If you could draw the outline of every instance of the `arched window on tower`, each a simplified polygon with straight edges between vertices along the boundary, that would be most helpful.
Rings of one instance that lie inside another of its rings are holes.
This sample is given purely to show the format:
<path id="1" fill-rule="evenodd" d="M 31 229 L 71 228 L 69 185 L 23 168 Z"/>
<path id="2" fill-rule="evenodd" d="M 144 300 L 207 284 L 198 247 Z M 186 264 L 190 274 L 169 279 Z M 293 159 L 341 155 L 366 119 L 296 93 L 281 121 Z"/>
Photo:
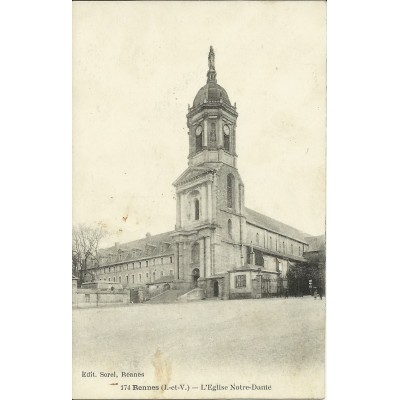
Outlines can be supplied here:
<path id="1" fill-rule="evenodd" d="M 224 149 L 229 152 L 230 150 L 230 141 L 229 136 L 224 135 Z"/>
<path id="2" fill-rule="evenodd" d="M 259 244 L 259 233 L 256 233 L 256 244 Z"/>
<path id="3" fill-rule="evenodd" d="M 229 208 L 233 208 L 233 193 L 234 179 L 232 174 L 229 174 L 227 177 L 227 207 Z"/>
<path id="4" fill-rule="evenodd" d="M 195 212 L 195 220 L 199 220 L 200 214 L 200 203 L 198 199 L 196 199 L 194 200 Z"/>
<path id="5" fill-rule="evenodd" d="M 223 128 L 223 130 L 224 150 L 228 151 L 229 153 L 230 149 L 230 128 L 226 123 Z"/>
<path id="6" fill-rule="evenodd" d="M 212 122 L 210 126 L 210 145 L 215 147 L 217 139 L 216 138 L 216 123 L 214 122 Z"/>
<path id="7" fill-rule="evenodd" d="M 232 237 L 232 222 L 229 218 L 228 220 L 228 234 L 231 239 Z"/>

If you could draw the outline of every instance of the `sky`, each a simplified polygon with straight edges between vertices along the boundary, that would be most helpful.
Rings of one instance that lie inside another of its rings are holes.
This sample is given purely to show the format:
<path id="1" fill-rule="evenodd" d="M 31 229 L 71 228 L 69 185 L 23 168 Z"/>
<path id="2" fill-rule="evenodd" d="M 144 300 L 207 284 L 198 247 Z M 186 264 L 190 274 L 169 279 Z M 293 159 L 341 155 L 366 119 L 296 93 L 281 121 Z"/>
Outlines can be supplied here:
<path id="1" fill-rule="evenodd" d="M 143 238 L 147 232 L 155 234 L 173 230 L 175 223 L 175 192 L 172 183 L 187 167 L 188 143 L 186 114 L 197 92 L 206 82 L 209 46 L 214 48 L 218 83 L 226 89 L 232 104 L 236 102 L 238 114 L 237 131 L 238 169 L 245 186 L 245 205 L 312 235 L 322 234 L 325 230 L 326 86 L 326 2 L 73 2 L 73 223 L 103 223 L 110 233 L 103 245 Z"/>

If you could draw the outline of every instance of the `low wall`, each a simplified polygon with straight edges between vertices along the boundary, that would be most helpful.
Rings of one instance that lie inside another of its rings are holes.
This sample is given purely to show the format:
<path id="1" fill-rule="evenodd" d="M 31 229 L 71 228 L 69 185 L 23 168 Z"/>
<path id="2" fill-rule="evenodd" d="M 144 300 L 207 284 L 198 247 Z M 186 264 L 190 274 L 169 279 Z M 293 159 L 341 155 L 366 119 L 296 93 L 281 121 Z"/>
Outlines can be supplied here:
<path id="1" fill-rule="evenodd" d="M 94 307 L 98 307 L 110 305 L 120 304 L 129 304 L 129 293 L 125 290 L 104 291 L 93 289 L 77 289 L 76 298 L 76 303 L 72 305 L 78 308 Z"/>

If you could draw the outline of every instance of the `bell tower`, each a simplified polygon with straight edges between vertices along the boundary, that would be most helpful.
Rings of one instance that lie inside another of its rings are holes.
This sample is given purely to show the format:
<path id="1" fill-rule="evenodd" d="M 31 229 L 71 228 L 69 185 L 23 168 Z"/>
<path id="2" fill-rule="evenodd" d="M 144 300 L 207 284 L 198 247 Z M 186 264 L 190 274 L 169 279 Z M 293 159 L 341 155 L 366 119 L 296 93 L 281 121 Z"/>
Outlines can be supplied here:
<path id="1" fill-rule="evenodd" d="M 189 106 L 187 117 L 187 121 L 189 140 L 189 166 L 201 164 L 205 162 L 223 162 L 236 168 L 236 122 L 238 115 L 236 111 L 236 105 L 232 106 L 227 93 L 225 89 L 217 84 L 217 75 L 215 67 L 215 53 L 211 46 L 208 57 L 208 62 L 207 83 L 198 92 L 194 100 L 192 108 Z"/>
<path id="2" fill-rule="evenodd" d="M 218 277 L 229 269 L 242 266 L 245 252 L 244 243 L 246 224 L 244 205 L 244 187 L 237 168 L 236 139 L 236 123 L 238 115 L 236 105 L 232 105 L 225 89 L 217 83 L 214 49 L 210 47 L 208 58 L 207 82 L 196 94 L 192 107 L 188 107 L 187 121 L 189 144 L 188 167 L 174 183 L 176 190 L 176 223 L 175 230 L 176 254 L 175 277 L 188 287 L 194 287 L 200 284 L 208 290 L 215 290 Z M 223 288 L 216 290 L 222 297 Z"/>

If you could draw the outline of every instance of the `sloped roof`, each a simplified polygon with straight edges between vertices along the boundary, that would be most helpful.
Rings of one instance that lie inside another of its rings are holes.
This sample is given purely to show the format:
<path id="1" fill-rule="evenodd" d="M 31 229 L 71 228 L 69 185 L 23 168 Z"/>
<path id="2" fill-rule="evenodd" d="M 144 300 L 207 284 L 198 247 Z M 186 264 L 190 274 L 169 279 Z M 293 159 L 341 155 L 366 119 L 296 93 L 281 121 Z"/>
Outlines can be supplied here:
<path id="1" fill-rule="evenodd" d="M 172 244 L 174 240 L 171 236 L 174 231 L 167 232 L 125 243 L 120 245 L 119 250 L 116 249 L 115 246 L 99 250 L 100 255 L 107 257 L 111 255 L 112 259 L 111 263 L 120 263 L 128 261 L 159 256 L 168 256 L 173 254 L 174 250 Z M 122 256 L 120 260 L 120 255 Z"/>
<path id="2" fill-rule="evenodd" d="M 245 213 L 247 218 L 247 222 L 261 227 L 271 231 L 282 235 L 302 242 L 307 244 L 305 238 L 310 236 L 310 235 L 274 219 L 257 212 L 248 208 L 245 208 Z"/>
<path id="3" fill-rule="evenodd" d="M 307 242 L 309 245 L 308 252 L 312 252 L 325 251 L 325 235 L 320 235 L 318 236 L 310 236 L 305 238 Z"/>

